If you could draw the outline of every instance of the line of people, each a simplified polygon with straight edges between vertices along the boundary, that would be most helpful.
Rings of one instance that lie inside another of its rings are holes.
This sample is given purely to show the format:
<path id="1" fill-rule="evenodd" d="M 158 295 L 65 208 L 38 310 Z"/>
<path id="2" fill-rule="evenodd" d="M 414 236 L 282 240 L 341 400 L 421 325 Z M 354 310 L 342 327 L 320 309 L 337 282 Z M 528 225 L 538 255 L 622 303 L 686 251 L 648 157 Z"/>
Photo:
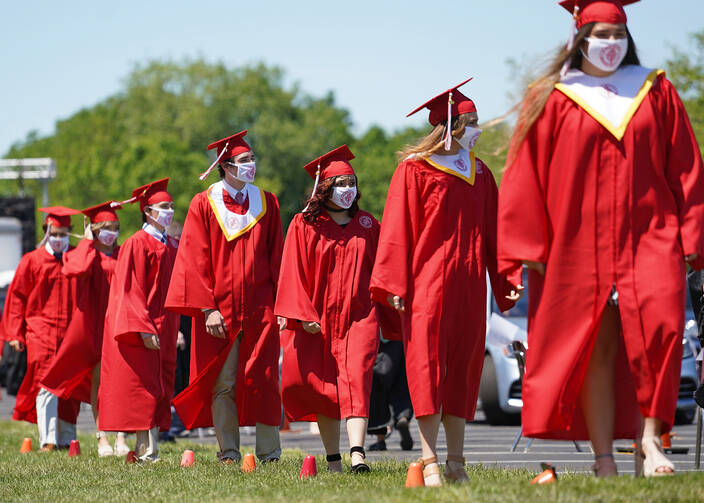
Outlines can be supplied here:
<path id="1" fill-rule="evenodd" d="M 135 189 L 130 199 L 83 210 L 92 221 L 75 250 L 68 245 L 71 209 L 47 208 L 45 243 L 23 258 L 9 291 L 2 321 L 3 334 L 17 350 L 27 345 L 29 368 L 12 417 L 38 422 L 42 447 L 63 446 L 74 434 L 78 400 L 92 402 L 102 444 L 110 447 L 103 431 L 137 432 L 137 454 L 142 461 L 158 461 L 158 431 L 169 430 L 171 402 L 187 429 L 214 426 L 222 464 L 241 460 L 239 426 L 256 426 L 256 454 L 263 463 L 279 460 L 281 406 L 290 421 L 317 421 L 330 471 L 341 472 L 340 425 L 345 418 L 353 473 L 369 472 L 363 444 L 369 415 L 372 374 L 380 339 L 403 341 L 409 391 L 419 426 L 425 484 L 438 487 L 443 481 L 436 453 L 439 427 L 444 426 L 447 446 L 444 480 L 466 482 L 464 451 L 465 424 L 474 416 L 485 348 L 487 273 L 499 308 L 506 311 L 523 295 L 522 268 L 529 268 L 530 304 L 523 419 L 526 437 L 592 440 L 596 476 L 614 475 L 613 438 L 638 439 L 637 471 L 659 476 L 675 472 L 659 445 L 660 434 L 670 430 L 677 397 L 686 263 L 697 269 L 704 267 L 704 186 L 701 157 L 680 98 L 662 73 L 640 66 L 622 6 L 634 0 L 563 0 L 560 4 L 573 14 L 576 34 L 542 78 L 528 90 L 512 141 L 508 166 L 499 192 L 491 171 L 472 150 L 481 133 L 475 103 L 455 86 L 409 113 L 429 110 L 430 133 L 404 150 L 390 184 L 382 224 L 359 207 L 361 195 L 350 149 L 345 144 L 303 166 L 315 184 L 304 209 L 291 221 L 285 241 L 276 196 L 255 186 L 256 159 L 243 131 L 208 145 L 217 157 L 201 179 L 217 168 L 221 179 L 192 199 L 179 242 L 164 232 L 174 215 L 166 178 Z M 190 385 L 172 400 L 179 314 L 192 317 Z M 117 248 L 117 208 L 139 202 L 144 227 Z"/>

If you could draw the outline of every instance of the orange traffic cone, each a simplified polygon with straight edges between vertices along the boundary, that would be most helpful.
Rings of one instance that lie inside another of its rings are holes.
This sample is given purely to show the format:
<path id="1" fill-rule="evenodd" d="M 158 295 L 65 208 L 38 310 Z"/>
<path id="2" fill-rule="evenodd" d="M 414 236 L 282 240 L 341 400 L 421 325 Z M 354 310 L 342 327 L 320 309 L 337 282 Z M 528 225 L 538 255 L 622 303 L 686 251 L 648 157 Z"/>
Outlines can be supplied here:
<path id="1" fill-rule="evenodd" d="M 31 452 L 33 451 L 32 440 L 30 437 L 25 437 L 23 440 L 22 445 L 21 443 L 20 453 L 26 453 Z"/>
<path id="2" fill-rule="evenodd" d="M 78 440 L 72 440 L 69 445 L 68 456 L 69 458 L 77 456 L 81 454 L 80 445 Z"/>
<path id="3" fill-rule="evenodd" d="M 423 474 L 423 468 L 421 464 L 422 463 L 414 462 L 409 465 L 405 486 L 407 488 L 423 487 L 425 486 Z"/>
<path id="4" fill-rule="evenodd" d="M 244 473 L 248 473 L 256 471 L 256 463 L 254 455 L 255 454 L 249 453 L 245 455 L 241 467 L 241 471 Z"/>
<path id="5" fill-rule="evenodd" d="M 299 475 L 299 479 L 303 479 L 305 478 L 317 476 L 317 471 L 316 460 L 314 456 L 306 456 L 303 462 L 301 470 Z"/>
<path id="6" fill-rule="evenodd" d="M 557 482 L 557 476 L 554 468 L 548 463 L 541 463 L 541 467 L 543 470 L 543 472 L 530 481 L 532 485 L 538 484 L 539 485 Z"/>
<path id="7" fill-rule="evenodd" d="M 127 453 L 127 454 L 125 458 L 125 463 L 127 464 L 136 463 L 137 459 L 135 451 L 131 450 Z"/>
<path id="8" fill-rule="evenodd" d="M 194 456 L 194 452 L 191 450 L 186 449 L 188 450 L 184 450 L 180 464 L 181 467 L 189 467 L 193 465 L 195 461 Z"/>

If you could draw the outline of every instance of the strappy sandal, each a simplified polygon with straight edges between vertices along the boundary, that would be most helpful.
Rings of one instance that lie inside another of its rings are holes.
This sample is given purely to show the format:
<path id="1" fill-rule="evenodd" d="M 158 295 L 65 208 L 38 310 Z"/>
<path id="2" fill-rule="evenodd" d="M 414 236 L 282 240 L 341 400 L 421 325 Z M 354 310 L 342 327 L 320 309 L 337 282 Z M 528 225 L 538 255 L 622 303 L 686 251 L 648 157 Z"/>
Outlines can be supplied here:
<path id="1" fill-rule="evenodd" d="M 447 482 L 454 483 L 465 483 L 470 481 L 465 469 L 465 458 L 461 456 L 448 455 L 447 460 L 445 465 L 444 476 Z"/>
<path id="2" fill-rule="evenodd" d="M 643 451 L 643 474 L 646 478 L 649 477 L 670 476 L 674 475 L 675 471 L 674 465 L 665 455 L 660 444 L 654 440 L 653 443 L 656 447 L 659 455 L 653 456 L 649 456 L 645 455 L 645 451 Z"/>
<path id="3" fill-rule="evenodd" d="M 337 454 L 327 455 L 326 456 L 326 461 L 328 464 L 328 472 L 342 473 L 342 467 L 341 462 L 342 458 L 340 454 L 338 452 Z M 330 466 L 330 463 L 337 463 L 335 462 L 340 462 L 339 469 L 340 470 L 332 470 Z"/>
<path id="4" fill-rule="evenodd" d="M 600 454 L 595 456 L 595 462 L 592 467 L 595 477 L 599 478 L 603 478 L 612 476 L 616 476 L 618 475 L 613 453 L 606 453 Z M 602 459 L 610 459 L 612 460 L 614 467 L 615 472 L 607 475 L 600 475 L 599 472 L 602 468 L 601 464 L 599 460 Z"/>
<path id="5" fill-rule="evenodd" d="M 363 460 L 361 463 L 355 464 L 350 466 L 350 472 L 354 474 L 365 473 L 370 473 L 370 468 Z M 361 455 L 363 459 L 366 459 L 366 454 L 364 448 L 360 446 L 353 446 L 350 450 L 350 457 L 353 453 L 357 453 Z"/>
<path id="6" fill-rule="evenodd" d="M 419 461 L 423 466 L 423 472 L 424 482 L 426 487 L 442 487 L 442 481 L 439 467 L 436 456 L 431 456 L 433 457 L 423 459 L 422 457 Z"/>

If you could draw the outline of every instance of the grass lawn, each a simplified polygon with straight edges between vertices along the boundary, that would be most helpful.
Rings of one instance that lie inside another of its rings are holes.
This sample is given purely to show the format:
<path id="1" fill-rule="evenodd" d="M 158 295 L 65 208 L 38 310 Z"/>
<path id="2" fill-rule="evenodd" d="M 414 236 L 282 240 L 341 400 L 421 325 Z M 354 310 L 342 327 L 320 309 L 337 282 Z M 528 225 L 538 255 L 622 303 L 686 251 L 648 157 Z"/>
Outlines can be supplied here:
<path id="1" fill-rule="evenodd" d="M 392 460 L 373 463 L 371 474 L 354 476 L 348 473 L 341 475 L 328 474 L 323 456 L 317 459 L 319 473 L 317 477 L 301 481 L 298 476 L 304 453 L 286 449 L 278 465 L 259 465 L 255 473 L 242 474 L 238 465 L 220 465 L 215 458 L 216 447 L 182 442 L 160 446 L 161 463 L 150 465 L 126 465 L 123 458 L 97 458 L 96 438 L 85 435 L 79 436 L 83 455 L 69 460 L 66 451 L 39 454 L 35 425 L 0 421 L 0 502 L 21 501 L 48 502 L 115 501 L 149 502 L 164 501 L 192 502 L 209 501 L 295 501 L 380 503 L 402 501 L 479 501 L 483 503 L 513 501 L 522 502 L 633 502 L 704 501 L 704 473 L 689 473 L 670 478 L 637 480 L 629 476 L 600 481 L 581 474 L 563 474 L 557 483 L 546 486 L 531 486 L 530 481 L 536 473 L 525 470 L 507 470 L 484 467 L 469 467 L 470 484 L 462 486 L 447 486 L 440 488 L 404 489 L 407 464 Z M 196 464 L 188 469 L 179 467 L 181 453 L 186 447 L 195 450 Z M 24 436 L 32 437 L 35 449 L 34 453 L 18 454 Z"/>

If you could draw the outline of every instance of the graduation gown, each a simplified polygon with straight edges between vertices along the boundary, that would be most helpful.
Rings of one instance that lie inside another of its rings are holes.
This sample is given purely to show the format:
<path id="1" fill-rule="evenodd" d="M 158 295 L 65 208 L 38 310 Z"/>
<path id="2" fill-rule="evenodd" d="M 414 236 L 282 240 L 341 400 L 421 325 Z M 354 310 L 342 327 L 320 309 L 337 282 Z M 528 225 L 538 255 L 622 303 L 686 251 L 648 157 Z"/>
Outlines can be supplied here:
<path id="1" fill-rule="evenodd" d="M 243 426 L 257 424 L 279 425 L 281 418 L 278 363 L 280 352 L 278 326 L 273 310 L 283 244 L 283 236 L 278 202 L 274 194 L 266 192 L 251 184 L 246 185 L 247 198 L 241 207 L 229 196 L 222 182 L 218 182 L 192 199 L 185 222 L 178 254 L 166 303 L 167 309 L 192 317 L 190 385 L 173 399 L 173 404 L 187 429 L 212 426 L 212 398 L 214 385 L 236 336 L 241 335 L 235 394 L 239 424 Z M 220 339 L 205 332 L 204 308 L 219 310 L 226 322 L 228 338 Z"/>
<path id="2" fill-rule="evenodd" d="M 163 309 L 177 248 L 176 240 L 168 238 L 166 245 L 143 230 L 139 230 L 122 244 L 110 289 L 103 340 L 99 394 L 99 424 L 102 431 L 143 431 L 156 427 L 168 431 L 171 421 L 170 400 L 173 394 L 176 359 L 176 344 L 179 322 L 178 314 Z M 160 350 L 147 349 L 139 332 L 159 335 Z"/>
<path id="3" fill-rule="evenodd" d="M 298 213 L 289 226 L 285 245 L 274 314 L 287 318 L 287 328 L 281 335 L 283 351 L 282 374 L 282 400 L 289 421 L 315 421 L 318 413 L 333 418 L 368 417 L 373 365 L 376 359 L 379 339 L 379 311 L 383 309 L 370 298 L 369 284 L 381 226 L 371 214 L 360 210 L 343 229 L 324 210 L 315 223 L 308 223 Z M 321 331 L 314 335 L 303 330 L 301 320 L 320 323 Z"/>
<path id="4" fill-rule="evenodd" d="M 112 255 L 105 255 L 95 247 L 92 240 L 83 239 L 77 247 L 64 255 L 62 273 L 70 278 L 76 278 L 76 308 L 59 351 L 42 382 L 42 386 L 61 398 L 74 398 L 90 404 L 91 376 L 94 367 L 100 362 L 102 349 L 105 314 L 107 308 L 110 285 L 114 272 L 119 251 L 119 246 L 114 247 Z"/>
<path id="5" fill-rule="evenodd" d="M 17 395 L 12 419 L 36 423 L 36 396 L 40 388 L 40 383 L 54 360 L 64 338 L 75 307 L 75 281 L 62 275 L 62 263 L 43 246 L 24 255 L 19 264 L 6 296 L 2 320 L 2 331 L 6 340 L 19 340 L 25 345 L 27 353 L 27 370 Z M 59 419 L 75 424 L 80 408 L 80 400 L 59 400 Z"/>
<path id="6" fill-rule="evenodd" d="M 493 175 L 483 162 L 472 155 L 469 177 L 441 169 L 422 158 L 407 159 L 398 166 L 392 178 L 385 206 L 379 245 L 371 281 L 371 291 L 375 300 L 386 303 L 388 294 L 398 295 L 405 301 L 405 312 L 401 313 L 402 328 L 409 388 L 414 410 L 418 417 L 442 412 L 471 420 L 474 416 L 484 356 L 487 296 L 486 275 L 488 271 L 496 301 L 503 311 L 514 305 L 505 299 L 515 284 L 520 284 L 520 266 L 511 271 L 511 282 L 496 272 L 496 224 L 497 190 Z"/>
<path id="7" fill-rule="evenodd" d="M 680 375 L 685 296 L 685 254 L 697 253 L 704 258 L 704 183 L 700 153 L 684 108 L 672 84 L 660 73 L 651 71 L 630 107 L 631 114 L 617 129 L 566 87 L 552 91 L 541 116 L 533 125 L 502 180 L 499 210 L 499 268 L 511 268 L 522 259 L 546 263 L 546 275 L 529 272 L 529 330 L 525 380 L 523 384 L 523 431 L 526 436 L 545 438 L 588 439 L 578 398 L 602 314 L 613 287 L 617 290 L 622 333 L 620 350 L 617 358 L 615 386 L 616 399 L 615 438 L 634 438 L 638 428 L 638 414 L 661 419 L 664 433 L 673 425 Z M 632 71 L 648 74 L 648 70 L 632 67 Z"/>

